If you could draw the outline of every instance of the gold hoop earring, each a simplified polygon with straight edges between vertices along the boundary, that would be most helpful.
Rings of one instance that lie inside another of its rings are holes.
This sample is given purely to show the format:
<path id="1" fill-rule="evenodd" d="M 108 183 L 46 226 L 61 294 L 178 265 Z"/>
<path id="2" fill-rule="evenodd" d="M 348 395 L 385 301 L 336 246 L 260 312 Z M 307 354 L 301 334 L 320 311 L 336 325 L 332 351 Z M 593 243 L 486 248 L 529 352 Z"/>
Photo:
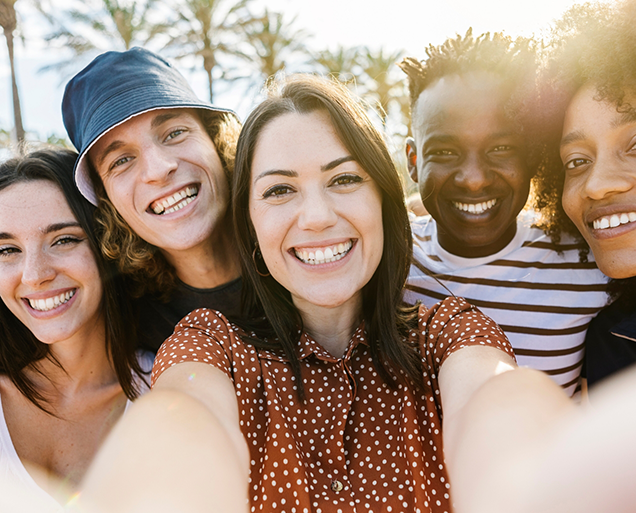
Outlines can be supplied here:
<path id="1" fill-rule="evenodd" d="M 271 275 L 268 270 L 266 274 L 261 273 L 258 268 L 258 264 L 256 260 L 257 252 L 261 258 L 262 261 L 262 256 L 258 248 L 258 243 L 255 243 L 254 251 L 253 252 L 252 257 L 254 264 L 255 269 L 258 275 L 262 277 L 267 277 Z"/>

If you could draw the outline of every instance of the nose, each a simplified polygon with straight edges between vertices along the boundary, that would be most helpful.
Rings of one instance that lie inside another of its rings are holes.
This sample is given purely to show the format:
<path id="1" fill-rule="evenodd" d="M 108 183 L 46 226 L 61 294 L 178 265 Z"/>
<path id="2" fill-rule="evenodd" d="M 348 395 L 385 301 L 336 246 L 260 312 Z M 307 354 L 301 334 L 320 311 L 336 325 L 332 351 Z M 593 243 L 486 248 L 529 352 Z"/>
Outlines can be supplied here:
<path id="1" fill-rule="evenodd" d="M 319 232 L 328 228 L 336 224 L 338 216 L 325 190 L 317 190 L 303 194 L 298 220 L 298 224 L 301 229 Z"/>
<path id="2" fill-rule="evenodd" d="M 178 168 L 178 160 L 166 149 L 155 144 L 150 144 L 142 148 L 143 175 L 144 181 L 150 183 L 163 182 Z"/>
<path id="3" fill-rule="evenodd" d="M 598 155 L 595 162 L 591 166 L 590 170 L 585 174 L 584 192 L 587 197 L 594 200 L 600 200 L 612 195 L 628 191 L 633 187 L 636 179 L 636 167 L 628 168 L 629 164 L 609 155 Z"/>
<path id="4" fill-rule="evenodd" d="M 22 277 L 22 281 L 24 284 L 34 288 L 38 287 L 45 283 L 54 279 L 56 275 L 55 269 L 53 265 L 51 265 L 50 259 L 44 252 L 32 252 L 27 253 L 23 261 Z"/>
<path id="5" fill-rule="evenodd" d="M 461 162 L 461 166 L 456 172 L 454 176 L 454 182 L 456 186 L 471 192 L 479 192 L 493 183 L 494 175 L 484 158 L 479 155 L 473 154 L 468 156 Z"/>

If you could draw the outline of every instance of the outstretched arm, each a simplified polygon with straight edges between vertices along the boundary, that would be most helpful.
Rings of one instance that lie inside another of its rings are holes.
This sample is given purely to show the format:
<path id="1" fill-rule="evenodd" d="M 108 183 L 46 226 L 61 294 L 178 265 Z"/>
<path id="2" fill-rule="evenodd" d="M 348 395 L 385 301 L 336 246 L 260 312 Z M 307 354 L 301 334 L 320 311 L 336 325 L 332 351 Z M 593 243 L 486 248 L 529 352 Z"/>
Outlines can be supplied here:
<path id="1" fill-rule="evenodd" d="M 249 467 L 248 452 L 239 428 L 237 403 L 232 383 L 223 372 L 209 365 L 201 363 L 182 363 L 168 369 L 157 380 L 153 389 L 135 403 L 109 436 L 89 471 L 83 484 L 80 502 L 98 512 L 155 513 L 180 511 L 197 512 L 248 512 L 247 490 Z"/>

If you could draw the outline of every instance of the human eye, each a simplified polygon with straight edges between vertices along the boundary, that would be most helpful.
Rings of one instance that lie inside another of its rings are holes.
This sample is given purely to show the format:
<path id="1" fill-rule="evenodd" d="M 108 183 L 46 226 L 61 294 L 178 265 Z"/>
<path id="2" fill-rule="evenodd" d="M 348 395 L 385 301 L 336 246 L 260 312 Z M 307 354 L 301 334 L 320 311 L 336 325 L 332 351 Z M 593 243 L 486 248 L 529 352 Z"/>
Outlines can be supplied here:
<path id="1" fill-rule="evenodd" d="M 454 150 L 446 149 L 431 149 L 433 150 L 429 150 L 426 154 L 428 156 L 439 156 L 443 157 L 450 156 L 456 155 L 455 154 Z"/>
<path id="2" fill-rule="evenodd" d="M 513 150 L 515 148 L 511 145 L 502 144 L 494 147 L 491 151 L 491 152 L 495 153 L 508 152 Z"/>
<path id="3" fill-rule="evenodd" d="M 262 195 L 263 199 L 272 198 L 282 198 L 289 194 L 293 192 L 293 190 L 289 185 L 278 184 L 268 188 L 264 191 Z"/>
<path id="4" fill-rule="evenodd" d="M 346 174 L 341 174 L 337 176 L 332 179 L 329 185 L 332 186 L 345 186 L 362 182 L 363 178 L 357 174 L 349 173 L 344 173 Z"/>
<path id="5" fill-rule="evenodd" d="M 17 253 L 21 252 L 20 251 L 19 249 L 13 246 L 0 246 L 0 258 L 7 258 L 11 255 Z"/>
<path id="6" fill-rule="evenodd" d="M 175 139 L 186 132 L 187 130 L 184 128 L 175 128 L 177 129 L 172 129 L 165 138 L 164 141 L 167 142 Z"/>
<path id="7" fill-rule="evenodd" d="M 84 241 L 85 239 L 80 237 L 69 235 L 65 235 L 58 238 L 53 242 L 53 246 L 70 247 L 78 244 Z"/>
<path id="8" fill-rule="evenodd" d="M 115 168 L 120 168 L 133 159 L 129 156 L 125 156 L 117 159 L 112 162 L 108 169 L 110 171 L 117 169 Z"/>
<path id="9" fill-rule="evenodd" d="M 576 157 L 578 158 L 573 158 L 565 162 L 563 166 L 566 172 L 571 171 L 586 165 L 592 162 L 586 158 Z"/>

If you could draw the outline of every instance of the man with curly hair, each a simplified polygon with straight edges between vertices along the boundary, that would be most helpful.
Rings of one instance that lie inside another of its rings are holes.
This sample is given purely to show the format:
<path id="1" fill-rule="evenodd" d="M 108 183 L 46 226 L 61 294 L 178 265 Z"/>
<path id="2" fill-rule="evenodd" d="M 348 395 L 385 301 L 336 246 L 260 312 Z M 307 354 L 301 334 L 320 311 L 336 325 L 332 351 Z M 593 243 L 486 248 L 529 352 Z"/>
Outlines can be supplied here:
<path id="1" fill-rule="evenodd" d="M 98 207 L 98 222 L 102 226 L 101 243 L 104 254 L 118 263 L 119 270 L 135 278 L 138 288 L 130 293 L 139 297 L 141 344 L 156 351 L 180 319 L 194 309 L 204 307 L 220 310 L 230 317 L 239 314 L 241 279 L 231 220 L 229 215 L 230 181 L 239 126 L 234 113 L 199 100 L 182 75 L 160 56 L 139 47 L 123 52 L 107 52 L 99 56 L 67 83 L 62 106 L 64 121 L 69 137 L 80 153 L 74 172 L 76 184 L 84 196 Z"/>
<path id="2" fill-rule="evenodd" d="M 538 169 L 541 155 L 540 119 L 536 115 L 536 55 L 534 41 L 521 38 L 514 40 L 501 34 L 473 36 L 470 30 L 465 35 L 450 39 L 440 46 L 428 46 L 426 61 L 406 58 L 400 65 L 409 77 L 413 138 L 408 140 L 406 148 L 410 175 L 417 182 L 423 203 L 430 215 L 413 219 L 414 257 L 405 297 L 408 302 L 420 300 L 429 307 L 447 295 L 464 296 L 500 324 L 510 339 L 519 363 L 545 371 L 572 396 L 579 388 L 585 331 L 591 319 L 606 302 L 605 279 L 593 263 L 578 262 L 579 246 L 571 241 L 556 243 L 538 226 L 539 218 L 533 209 L 522 210 L 528 199 L 531 181 Z"/>
<path id="3" fill-rule="evenodd" d="M 611 287 L 618 299 L 595 318 L 587 332 L 585 372 L 590 386 L 636 362 L 636 251 L 636 89 L 636 1 L 628 0 L 617 4 L 586 4 L 571 8 L 555 25 L 550 45 L 552 54 L 542 80 L 545 96 L 550 98 L 557 130 L 553 137 L 554 149 L 538 184 L 542 190 L 553 192 L 545 206 L 552 212 L 550 228 L 553 232 L 566 231 L 588 242 L 600 269 L 614 280 Z"/>

